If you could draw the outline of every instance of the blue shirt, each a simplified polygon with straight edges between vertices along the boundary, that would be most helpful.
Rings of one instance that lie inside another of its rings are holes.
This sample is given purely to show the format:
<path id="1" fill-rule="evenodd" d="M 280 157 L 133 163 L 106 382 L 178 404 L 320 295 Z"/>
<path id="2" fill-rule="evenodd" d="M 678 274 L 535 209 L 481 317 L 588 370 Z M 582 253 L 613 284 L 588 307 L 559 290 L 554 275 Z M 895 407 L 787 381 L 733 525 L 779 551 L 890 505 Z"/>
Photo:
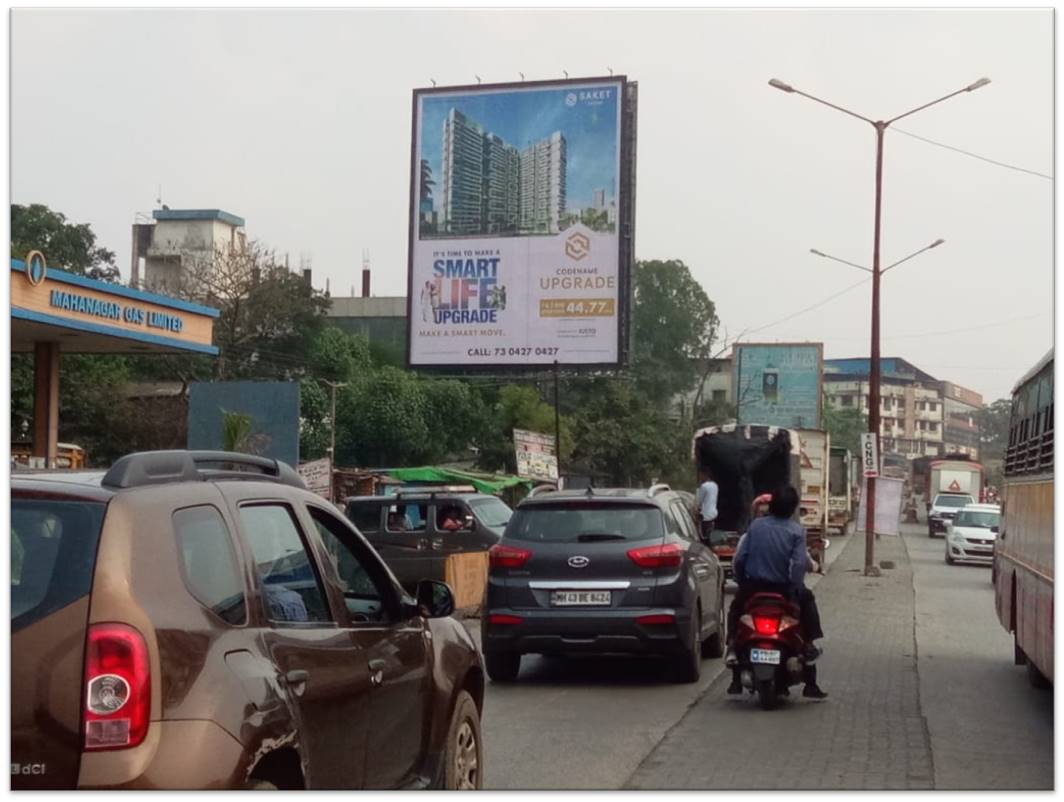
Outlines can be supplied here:
<path id="1" fill-rule="evenodd" d="M 712 521 L 716 519 L 718 515 L 717 506 L 718 492 L 718 485 L 711 480 L 707 480 L 698 488 L 697 497 L 697 501 L 700 514 L 703 521 Z"/>
<path id="2" fill-rule="evenodd" d="M 755 581 L 802 587 L 808 559 L 805 529 L 795 521 L 768 516 L 754 520 L 739 544 L 733 560 L 733 570 L 738 581 Z"/>

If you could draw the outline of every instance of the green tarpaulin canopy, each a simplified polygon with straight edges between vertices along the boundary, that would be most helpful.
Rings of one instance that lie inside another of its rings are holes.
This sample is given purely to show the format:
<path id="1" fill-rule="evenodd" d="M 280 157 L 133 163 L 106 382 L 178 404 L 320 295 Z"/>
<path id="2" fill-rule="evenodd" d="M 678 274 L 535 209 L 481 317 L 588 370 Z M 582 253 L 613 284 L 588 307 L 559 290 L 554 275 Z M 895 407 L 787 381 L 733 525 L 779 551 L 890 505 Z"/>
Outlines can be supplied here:
<path id="1" fill-rule="evenodd" d="M 497 475 L 477 473 L 455 469 L 428 466 L 424 467 L 391 469 L 387 471 L 388 475 L 403 482 L 424 482 L 440 484 L 466 484 L 474 486 L 478 492 L 495 495 L 510 487 L 518 486 L 533 487 L 536 482 L 511 475 Z"/>

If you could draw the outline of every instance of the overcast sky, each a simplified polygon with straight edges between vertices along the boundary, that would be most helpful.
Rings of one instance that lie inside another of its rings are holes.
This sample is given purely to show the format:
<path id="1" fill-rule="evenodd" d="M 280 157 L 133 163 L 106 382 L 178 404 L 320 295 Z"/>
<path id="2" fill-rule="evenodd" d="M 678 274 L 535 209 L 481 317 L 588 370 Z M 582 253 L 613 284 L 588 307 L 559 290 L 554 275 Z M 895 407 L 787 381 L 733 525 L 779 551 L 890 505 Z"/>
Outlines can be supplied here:
<path id="1" fill-rule="evenodd" d="M 1048 175 L 1053 171 L 1053 10 L 951 9 L 595 10 L 14 10 L 11 25 L 11 201 L 44 204 L 92 227 L 129 277 L 130 227 L 136 212 L 151 214 L 159 187 L 170 208 L 220 208 L 246 218 L 248 234 L 283 252 L 312 255 L 315 284 L 345 295 L 358 285 L 362 249 L 371 251 L 374 295 L 405 295 L 412 88 L 423 86 L 518 80 L 606 75 L 608 68 L 639 82 L 636 256 L 682 259 L 706 289 L 730 335 L 774 323 L 861 280 L 863 273 L 809 254 L 812 247 L 864 265 L 872 262 L 874 137 L 872 126 L 766 85 L 772 76 L 873 119 L 887 119 L 988 75 L 994 83 L 897 123 L 902 130 Z M 1053 184 L 1050 180 L 1002 168 L 891 131 L 886 138 L 882 253 L 886 265 L 942 236 L 947 242 L 883 278 L 883 356 L 902 356 L 930 373 L 998 398 L 1053 344 Z M 746 336 L 747 341 L 824 341 L 826 358 L 868 354 L 870 285 L 864 285 L 815 310 Z"/>

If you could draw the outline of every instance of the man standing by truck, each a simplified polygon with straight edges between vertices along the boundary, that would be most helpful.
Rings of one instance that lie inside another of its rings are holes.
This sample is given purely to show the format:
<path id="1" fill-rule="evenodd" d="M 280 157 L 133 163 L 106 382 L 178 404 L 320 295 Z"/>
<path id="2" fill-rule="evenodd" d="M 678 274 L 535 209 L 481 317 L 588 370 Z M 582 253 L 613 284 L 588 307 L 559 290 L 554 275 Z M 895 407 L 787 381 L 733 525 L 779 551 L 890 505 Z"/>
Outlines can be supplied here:
<path id="1" fill-rule="evenodd" d="M 708 542 L 715 521 L 718 515 L 717 504 L 719 492 L 719 488 L 708 469 L 703 469 L 699 471 L 700 484 L 697 493 L 697 502 L 699 515 L 700 533 L 704 541 Z"/>

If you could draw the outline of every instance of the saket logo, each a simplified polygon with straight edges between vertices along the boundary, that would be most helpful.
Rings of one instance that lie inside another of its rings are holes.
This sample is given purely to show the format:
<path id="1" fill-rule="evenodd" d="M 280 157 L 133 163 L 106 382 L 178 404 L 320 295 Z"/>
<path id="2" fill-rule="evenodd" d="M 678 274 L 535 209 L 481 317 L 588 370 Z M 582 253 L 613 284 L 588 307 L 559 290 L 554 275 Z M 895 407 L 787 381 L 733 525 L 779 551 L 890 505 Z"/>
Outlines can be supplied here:
<path id="1" fill-rule="evenodd" d="M 567 238 L 565 246 L 565 252 L 567 256 L 575 260 L 581 260 L 587 256 L 590 251 L 590 241 L 587 236 L 579 232 L 575 232 Z"/>
<path id="2" fill-rule="evenodd" d="M 566 95 L 565 100 L 565 104 L 569 107 L 574 107 L 578 101 L 578 97 L 576 93 L 571 92 Z"/>
<path id="3" fill-rule="evenodd" d="M 587 567 L 590 561 L 586 556 L 576 555 L 568 558 L 568 566 L 579 569 Z"/>

